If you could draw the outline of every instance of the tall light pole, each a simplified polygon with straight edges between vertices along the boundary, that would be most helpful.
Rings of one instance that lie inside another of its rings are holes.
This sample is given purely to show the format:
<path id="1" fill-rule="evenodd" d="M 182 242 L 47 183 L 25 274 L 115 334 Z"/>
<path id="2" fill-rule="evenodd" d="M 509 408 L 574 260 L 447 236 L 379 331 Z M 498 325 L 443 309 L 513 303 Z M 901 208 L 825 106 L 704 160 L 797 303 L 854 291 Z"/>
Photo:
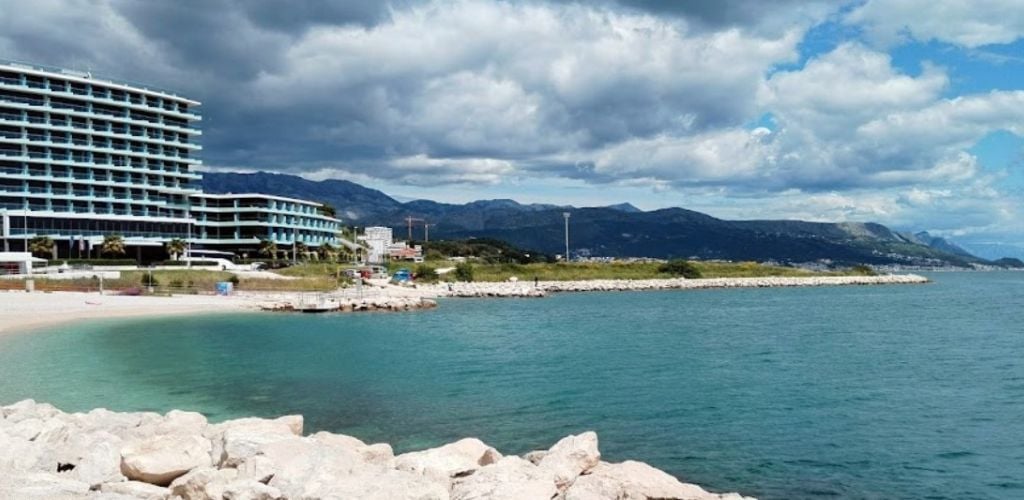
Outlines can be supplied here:
<path id="1" fill-rule="evenodd" d="M 569 260 L 569 224 L 570 212 L 563 212 L 563 215 L 565 223 L 565 261 L 568 262 Z"/>
<path id="2" fill-rule="evenodd" d="M 8 241 L 10 236 L 10 230 L 9 225 L 10 225 L 8 213 L 6 208 L 2 208 L 4 209 L 0 209 L 0 223 L 2 223 L 3 228 L 0 228 L 0 237 L 3 237 L 3 252 L 9 252 L 9 245 Z"/>
<path id="3" fill-rule="evenodd" d="M 191 233 L 192 227 L 192 220 L 190 210 L 186 210 L 185 214 L 186 218 L 187 226 L 187 231 L 186 244 L 188 257 L 187 262 L 187 268 L 191 269 L 192 265 L 192 257 L 191 253 L 192 237 Z"/>

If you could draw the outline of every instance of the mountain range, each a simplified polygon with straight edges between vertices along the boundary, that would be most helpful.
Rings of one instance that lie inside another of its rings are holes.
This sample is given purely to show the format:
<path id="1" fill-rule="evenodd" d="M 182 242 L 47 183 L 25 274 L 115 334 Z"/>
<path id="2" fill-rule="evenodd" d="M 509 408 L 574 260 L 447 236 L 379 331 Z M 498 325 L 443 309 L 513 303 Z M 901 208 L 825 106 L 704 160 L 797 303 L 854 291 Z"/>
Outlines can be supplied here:
<path id="1" fill-rule="evenodd" d="M 254 173 L 204 172 L 202 190 L 212 193 L 261 193 L 312 200 L 332 205 L 347 225 L 364 226 L 384 225 L 394 228 L 396 238 L 408 237 L 407 217 L 428 221 L 430 239 L 496 238 L 522 248 L 552 254 L 564 253 L 565 211 L 570 213 L 570 244 L 574 254 L 586 256 L 678 258 L 773 261 L 787 263 L 828 262 L 838 265 L 862 264 L 920 266 L 967 266 L 991 263 L 942 238 L 923 232 L 914 234 L 895 231 L 880 224 L 866 222 L 823 223 L 792 220 L 725 220 L 682 208 L 643 211 L 628 203 L 599 207 L 577 207 L 542 204 L 523 204 L 507 199 L 473 201 L 462 205 L 423 200 L 401 202 L 382 192 L 345 180 L 314 181 L 291 175 L 260 172 Z M 423 221 L 414 221 L 412 239 L 424 239 Z M 1019 261 L 1012 259 L 999 264 L 1013 266 Z"/>

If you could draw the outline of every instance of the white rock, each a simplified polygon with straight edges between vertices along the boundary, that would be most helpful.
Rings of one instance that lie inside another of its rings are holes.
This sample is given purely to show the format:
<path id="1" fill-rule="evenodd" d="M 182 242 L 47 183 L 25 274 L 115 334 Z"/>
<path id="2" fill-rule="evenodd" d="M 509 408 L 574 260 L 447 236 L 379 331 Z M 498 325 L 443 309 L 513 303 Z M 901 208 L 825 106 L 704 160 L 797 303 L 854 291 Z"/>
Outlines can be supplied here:
<path id="1" fill-rule="evenodd" d="M 72 470 L 62 473 L 62 475 L 82 481 L 91 485 L 125 480 L 121 470 L 121 452 L 122 440 L 109 432 L 100 431 L 87 434 L 74 434 L 59 446 L 55 454 L 55 463 L 74 465 Z"/>
<path id="2" fill-rule="evenodd" d="M 366 463 L 358 453 L 346 447 L 331 446 L 308 438 L 298 438 L 293 436 L 290 440 L 280 440 L 262 445 L 259 450 L 260 455 L 272 461 L 276 470 L 268 484 L 278 489 L 288 498 L 301 498 L 322 496 L 330 492 L 333 485 L 361 473 L 363 469 L 371 468 L 382 469 Z"/>
<path id="3" fill-rule="evenodd" d="M 357 449 L 356 451 L 369 463 L 383 465 L 389 464 L 395 457 L 391 445 L 384 443 L 375 443 L 377 444 L 367 445 Z"/>
<path id="4" fill-rule="evenodd" d="M 548 451 L 546 450 L 534 450 L 523 455 L 523 458 L 532 463 L 536 465 L 547 455 Z"/>
<path id="5" fill-rule="evenodd" d="M 224 486 L 222 492 L 222 498 L 225 500 L 278 500 L 284 498 L 281 492 L 275 488 L 253 480 L 237 480 L 229 483 Z"/>
<path id="6" fill-rule="evenodd" d="M 473 471 L 483 466 L 495 463 L 503 457 L 498 451 L 475 438 L 468 438 L 436 448 L 407 453 L 395 457 L 394 464 L 396 469 L 439 477 L 456 477 Z"/>
<path id="7" fill-rule="evenodd" d="M 148 483 L 136 481 L 122 481 L 120 482 L 111 482 L 101 484 L 99 490 L 104 493 L 122 495 L 129 497 L 148 500 L 166 500 L 169 496 L 169 489 L 153 485 Z"/>
<path id="8" fill-rule="evenodd" d="M 451 500 L 549 500 L 556 497 L 559 492 L 555 485 L 553 474 L 519 457 L 508 456 L 501 459 L 496 463 L 482 467 L 470 475 L 454 481 L 451 493 Z"/>
<path id="9" fill-rule="evenodd" d="M 219 469 L 208 467 L 202 467 L 193 470 L 173 481 L 168 488 L 171 495 L 178 496 L 185 500 L 222 500 L 225 488 L 228 483 L 235 480 L 238 474 L 236 470 L 231 468 Z"/>
<path id="10" fill-rule="evenodd" d="M 601 463 L 587 474 L 579 477 L 566 492 L 564 500 L 602 500 L 606 499 L 629 500 L 645 500 L 653 498 L 688 500 L 717 500 L 727 498 L 742 498 L 734 494 L 724 496 L 711 493 L 695 485 L 681 482 L 671 475 L 643 463 L 632 461 L 616 464 Z"/>
<path id="11" fill-rule="evenodd" d="M 595 432 L 590 431 L 577 435 L 568 436 L 555 443 L 540 460 L 537 465 L 542 469 L 548 470 L 555 476 L 556 486 L 563 491 L 576 480 L 578 476 L 598 465 L 600 461 L 600 453 L 598 447 L 598 438 Z"/>
<path id="12" fill-rule="evenodd" d="M 62 477 L 54 473 L 45 473 L 32 472 L 28 473 L 17 473 L 0 475 L 0 498 L 4 499 L 21 500 L 39 499 L 44 500 L 58 500 L 86 498 L 89 491 L 90 485 L 86 483 Z"/>
<path id="13" fill-rule="evenodd" d="M 308 436 L 318 442 L 340 447 L 346 447 L 354 450 L 366 446 L 367 444 L 357 438 L 350 436 L 321 431 Z"/>
<path id="14" fill-rule="evenodd" d="M 158 436 L 144 441 L 129 443 L 122 448 L 121 472 L 128 478 L 162 486 L 169 484 L 176 478 L 195 468 L 211 465 L 210 455 L 211 447 L 210 441 L 200 436 L 170 436 Z"/>
<path id="15" fill-rule="evenodd" d="M 302 416 L 287 416 L 272 420 L 255 418 L 246 418 L 227 421 L 222 423 L 208 426 L 203 434 L 211 440 L 213 446 L 211 452 L 213 463 L 222 466 L 235 466 L 246 457 L 251 456 L 260 445 L 277 440 L 293 436 L 302 436 Z"/>
<path id="16" fill-rule="evenodd" d="M 367 462 L 385 465 L 395 458 L 392 447 L 388 444 L 384 443 L 379 443 L 368 445 L 357 438 L 345 435 L 331 433 L 322 431 L 311 435 L 310 438 L 322 443 L 333 446 L 352 449 L 361 455 Z"/>
<path id="17" fill-rule="evenodd" d="M 37 418 L 41 420 L 45 420 L 64 413 L 47 403 L 38 403 L 31 399 L 27 399 L 11 405 L 0 407 L 0 414 L 5 419 L 12 423 L 16 423 L 27 418 Z"/>

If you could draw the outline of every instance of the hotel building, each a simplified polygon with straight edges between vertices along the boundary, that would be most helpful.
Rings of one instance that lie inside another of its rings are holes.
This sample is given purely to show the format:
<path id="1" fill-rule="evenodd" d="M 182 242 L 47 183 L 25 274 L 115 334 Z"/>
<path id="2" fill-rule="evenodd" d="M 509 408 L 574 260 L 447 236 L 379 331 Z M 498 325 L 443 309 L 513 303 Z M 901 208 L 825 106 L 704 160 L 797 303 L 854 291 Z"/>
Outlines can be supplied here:
<path id="1" fill-rule="evenodd" d="M 245 194 L 201 194 L 192 196 L 191 213 L 195 219 L 196 231 L 193 242 L 211 250 L 228 250 L 237 253 L 247 253 L 255 257 L 261 239 L 270 240 L 281 246 L 289 246 L 300 242 L 313 249 L 325 243 L 336 246 L 338 242 L 337 233 L 340 227 L 340 220 L 321 214 L 321 204 L 304 200 L 260 194 L 249 193 Z"/>
<path id="2" fill-rule="evenodd" d="M 326 241 L 333 244 L 339 220 L 318 215 L 317 203 L 260 195 L 204 195 L 199 186 L 201 175 L 193 170 L 200 163 L 198 102 L 163 90 L 100 79 L 88 73 L 0 62 L 0 224 L 3 246 L 0 251 L 24 250 L 28 241 L 39 235 L 54 239 L 59 257 L 68 257 L 97 246 L 106 235 L 120 234 L 133 257 L 163 255 L 163 243 L 175 238 L 189 239 L 195 244 L 229 250 L 253 248 L 261 237 L 290 245 L 294 238 L 314 247 Z"/>

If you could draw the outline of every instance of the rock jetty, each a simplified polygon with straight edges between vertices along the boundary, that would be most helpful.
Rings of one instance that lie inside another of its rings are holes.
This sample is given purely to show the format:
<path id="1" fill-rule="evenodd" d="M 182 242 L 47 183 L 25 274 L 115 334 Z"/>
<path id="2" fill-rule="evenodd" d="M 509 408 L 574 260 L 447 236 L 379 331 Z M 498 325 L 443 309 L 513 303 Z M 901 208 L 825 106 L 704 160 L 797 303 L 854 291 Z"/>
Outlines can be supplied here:
<path id="1" fill-rule="evenodd" d="M 388 296 L 383 295 L 374 297 L 360 298 L 349 298 L 327 297 L 311 300 L 302 296 L 272 300 L 265 300 L 260 303 L 260 309 L 265 311 L 302 312 L 348 312 L 371 311 L 407 311 L 437 307 L 437 302 L 430 298 L 422 297 Z"/>
<path id="2" fill-rule="evenodd" d="M 534 451 L 523 457 L 506 456 L 477 439 L 469 438 L 436 448 L 396 455 L 389 444 L 367 444 L 353 437 L 323 432 L 303 435 L 303 417 L 295 415 L 273 419 L 245 418 L 212 424 L 201 414 L 175 410 L 163 415 L 150 412 L 118 413 L 99 408 L 86 413 L 65 413 L 48 404 L 27 400 L 0 408 L 0 499 L 206 500 L 361 499 L 473 500 L 478 499 L 553 500 L 644 499 L 743 500 L 739 494 L 713 494 L 640 462 L 609 463 L 601 460 L 597 435 L 590 431 L 564 438 L 546 450 Z"/>
<path id="3" fill-rule="evenodd" d="M 523 282 L 460 283 L 434 285 L 425 288 L 440 296 L 455 297 L 542 297 L 549 293 L 572 292 L 660 290 L 679 289 L 745 288 L 797 287 L 818 286 L 918 284 L 930 282 L 927 278 L 919 275 L 907 274 L 903 275 L 849 276 L 773 277 L 714 278 L 700 279 L 671 278 L 667 279 L 619 280 L 596 279 L 592 280 Z"/>

